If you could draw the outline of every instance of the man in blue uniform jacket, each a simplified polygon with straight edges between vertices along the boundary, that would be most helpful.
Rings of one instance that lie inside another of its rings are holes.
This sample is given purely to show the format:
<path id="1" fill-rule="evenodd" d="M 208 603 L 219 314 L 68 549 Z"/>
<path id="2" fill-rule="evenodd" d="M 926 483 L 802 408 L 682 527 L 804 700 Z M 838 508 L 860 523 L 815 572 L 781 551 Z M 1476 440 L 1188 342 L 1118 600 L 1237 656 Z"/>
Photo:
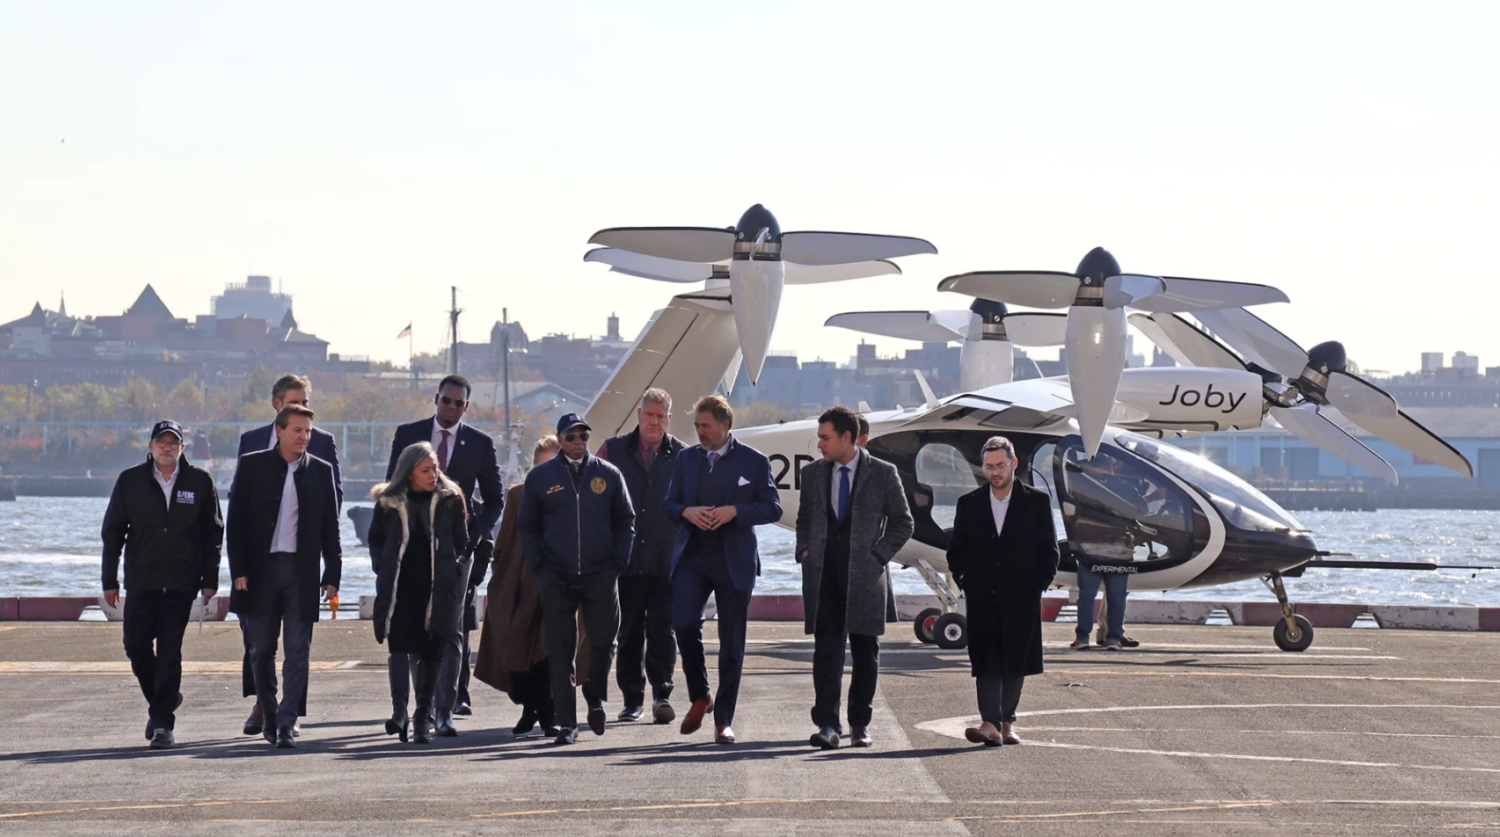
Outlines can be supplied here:
<path id="1" fill-rule="evenodd" d="M 701 399 L 695 407 L 695 428 L 701 444 L 683 451 L 678 458 L 664 508 L 678 523 L 678 534 L 672 558 L 673 619 L 691 704 L 679 729 L 684 735 L 697 731 L 709 709 L 713 709 L 717 744 L 732 744 L 736 740 L 732 725 L 742 671 L 750 597 L 760 570 L 755 526 L 776 523 L 783 514 L 767 456 L 731 437 L 733 411 L 725 398 L 714 394 Z M 710 691 L 702 634 L 704 607 L 711 592 L 716 600 L 719 641 L 719 687 L 716 698 Z"/>

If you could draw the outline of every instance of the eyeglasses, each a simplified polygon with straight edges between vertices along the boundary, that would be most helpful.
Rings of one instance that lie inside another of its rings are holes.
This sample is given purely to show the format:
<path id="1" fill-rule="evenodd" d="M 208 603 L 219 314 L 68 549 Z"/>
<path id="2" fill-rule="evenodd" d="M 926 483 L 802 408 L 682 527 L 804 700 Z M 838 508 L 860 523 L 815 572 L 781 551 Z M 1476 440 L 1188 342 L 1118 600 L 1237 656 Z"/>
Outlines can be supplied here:
<path id="1" fill-rule="evenodd" d="M 571 432 L 564 434 L 563 439 L 568 442 L 573 442 L 576 440 L 589 441 L 591 435 L 589 431 L 580 431 L 576 432 Z"/>
<path id="2" fill-rule="evenodd" d="M 469 402 L 464 399 L 457 399 L 444 396 L 439 396 L 439 401 L 444 405 L 452 405 L 463 409 Z"/>
<path id="3" fill-rule="evenodd" d="M 175 439 L 168 439 L 161 437 L 155 440 L 156 444 L 164 448 L 181 448 L 183 444 L 181 440 Z"/>
<path id="4" fill-rule="evenodd" d="M 983 464 L 983 469 L 987 472 L 1000 473 L 1013 468 L 1016 460 L 1012 459 L 1002 463 L 997 463 L 993 464 L 987 463 Z"/>

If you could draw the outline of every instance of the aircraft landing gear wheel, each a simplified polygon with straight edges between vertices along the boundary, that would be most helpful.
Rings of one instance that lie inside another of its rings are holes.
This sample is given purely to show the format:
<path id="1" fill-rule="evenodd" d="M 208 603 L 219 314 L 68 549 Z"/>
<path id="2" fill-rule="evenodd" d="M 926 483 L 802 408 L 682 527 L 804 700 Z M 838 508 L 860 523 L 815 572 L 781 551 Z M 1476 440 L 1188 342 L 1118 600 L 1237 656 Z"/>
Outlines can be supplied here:
<path id="1" fill-rule="evenodd" d="M 1298 614 L 1293 616 L 1296 628 L 1289 628 L 1285 619 L 1281 619 L 1276 623 L 1273 633 L 1275 643 L 1282 650 L 1288 652 L 1302 652 L 1312 645 L 1314 636 L 1313 626 L 1305 616 Z"/>
<path id="2" fill-rule="evenodd" d="M 935 643 L 934 626 L 937 619 L 943 615 L 943 611 L 937 608 L 927 608 L 918 614 L 913 624 L 914 632 L 918 640 L 926 645 Z"/>
<path id="3" fill-rule="evenodd" d="M 937 618 L 933 626 L 933 633 L 935 642 L 941 649 L 958 649 L 965 648 L 968 643 L 967 619 L 964 615 L 956 613 L 947 613 Z"/>

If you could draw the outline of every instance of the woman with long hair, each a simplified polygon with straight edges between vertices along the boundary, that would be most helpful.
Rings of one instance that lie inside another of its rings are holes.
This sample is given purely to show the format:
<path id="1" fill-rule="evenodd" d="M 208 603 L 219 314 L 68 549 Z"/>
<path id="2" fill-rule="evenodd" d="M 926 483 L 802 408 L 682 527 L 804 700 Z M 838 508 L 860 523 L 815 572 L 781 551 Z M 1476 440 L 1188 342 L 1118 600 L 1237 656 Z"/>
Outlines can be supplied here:
<path id="1" fill-rule="evenodd" d="M 466 505 L 459 487 L 442 473 L 431 445 L 424 442 L 408 446 L 399 457 L 390 482 L 378 486 L 371 492 L 376 504 L 369 535 L 369 547 L 377 577 L 374 625 L 377 642 L 386 642 L 392 654 L 408 654 L 416 694 L 415 743 L 429 743 L 438 675 L 445 647 L 458 644 L 462 626 L 465 596 L 472 559 L 467 553 Z M 385 730 L 407 741 L 406 684 L 391 683 L 394 713 Z"/>
<path id="2" fill-rule="evenodd" d="M 522 715 L 512 734 L 522 737 L 539 727 L 548 738 L 557 736 L 538 580 L 525 559 L 517 527 L 523 484 L 510 487 L 494 551 L 494 559 L 474 678 L 504 692 L 522 708 Z M 554 435 L 541 438 L 533 451 L 533 468 L 557 456 L 561 446 Z M 588 650 L 579 620 L 580 643 L 575 670 L 586 671 Z"/>

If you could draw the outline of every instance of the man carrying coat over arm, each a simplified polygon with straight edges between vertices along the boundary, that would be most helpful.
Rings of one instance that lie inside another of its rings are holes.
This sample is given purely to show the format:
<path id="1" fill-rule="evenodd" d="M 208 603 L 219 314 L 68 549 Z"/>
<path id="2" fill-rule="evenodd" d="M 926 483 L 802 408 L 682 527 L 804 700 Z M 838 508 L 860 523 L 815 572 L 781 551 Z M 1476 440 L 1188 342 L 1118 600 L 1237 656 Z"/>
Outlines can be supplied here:
<path id="1" fill-rule="evenodd" d="M 876 458 L 855 443 L 860 431 L 859 418 L 845 406 L 827 409 L 818 420 L 818 448 L 825 458 L 802 469 L 795 556 L 802 567 L 805 632 L 815 636 L 813 670 L 815 693 L 812 720 L 817 729 L 808 742 L 822 749 L 837 749 L 843 730 L 839 715 L 846 637 L 854 658 L 849 697 L 850 744 L 859 748 L 873 745 L 868 732 L 878 675 L 879 637 L 885 631 L 887 564 L 910 537 L 915 527 L 896 467 Z"/>
<path id="2" fill-rule="evenodd" d="M 1010 440 L 998 436 L 988 439 L 981 450 L 987 484 L 959 498 L 947 553 L 950 573 L 966 595 L 969 636 L 968 650 L 983 724 L 966 729 L 967 740 L 991 746 L 1022 743 L 1012 730 L 1025 676 L 1043 673 L 1041 595 L 1055 577 L 1059 554 L 1048 493 L 1015 480 L 1016 453 Z"/>

